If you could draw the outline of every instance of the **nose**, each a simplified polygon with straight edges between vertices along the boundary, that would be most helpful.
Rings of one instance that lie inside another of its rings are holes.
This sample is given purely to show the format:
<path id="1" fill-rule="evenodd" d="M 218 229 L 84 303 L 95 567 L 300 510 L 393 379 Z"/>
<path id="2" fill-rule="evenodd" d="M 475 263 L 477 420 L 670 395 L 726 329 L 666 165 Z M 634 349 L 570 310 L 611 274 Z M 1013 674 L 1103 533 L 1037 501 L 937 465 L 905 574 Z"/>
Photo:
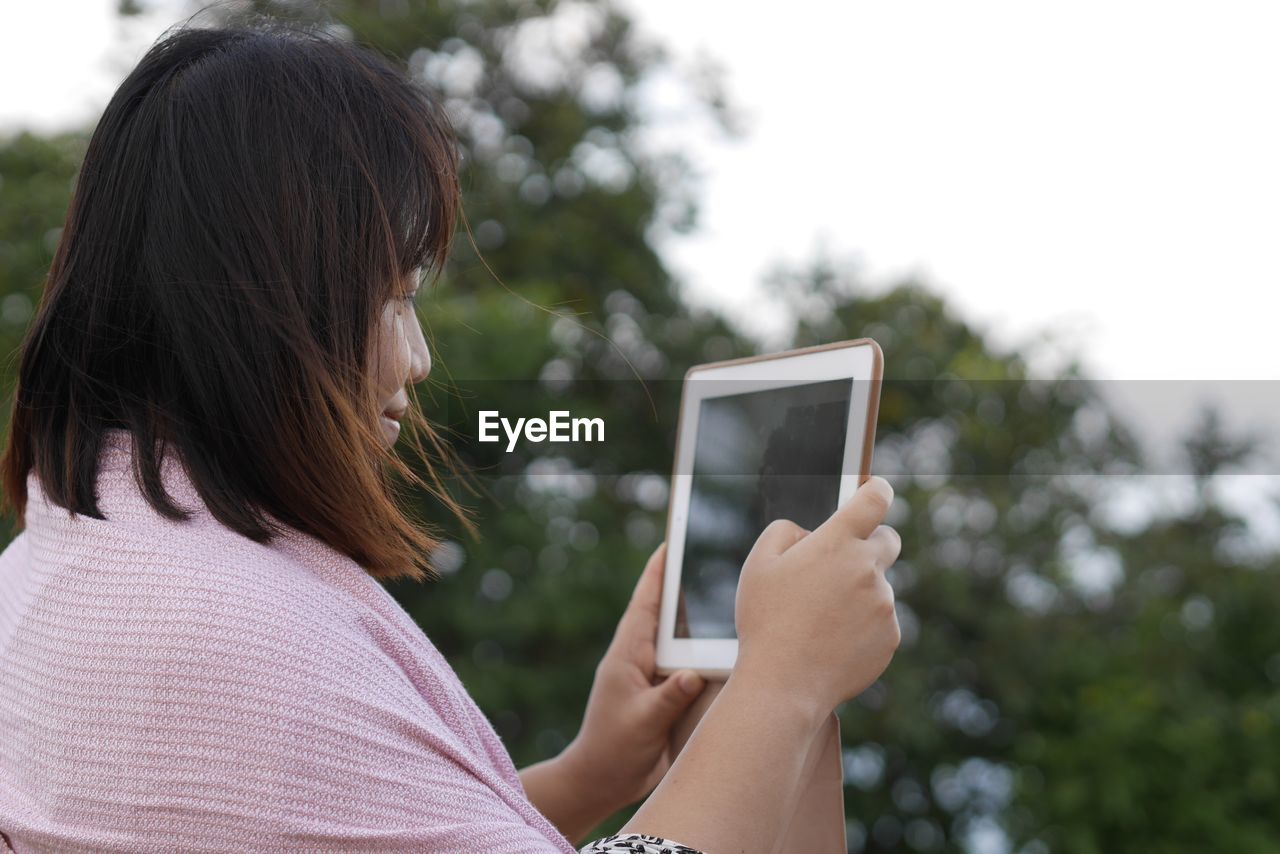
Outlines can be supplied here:
<path id="1" fill-rule="evenodd" d="M 425 340 L 420 323 L 416 317 L 411 325 L 410 341 L 411 353 L 410 382 L 416 384 L 426 379 L 430 372 L 432 364 L 429 349 Z"/>

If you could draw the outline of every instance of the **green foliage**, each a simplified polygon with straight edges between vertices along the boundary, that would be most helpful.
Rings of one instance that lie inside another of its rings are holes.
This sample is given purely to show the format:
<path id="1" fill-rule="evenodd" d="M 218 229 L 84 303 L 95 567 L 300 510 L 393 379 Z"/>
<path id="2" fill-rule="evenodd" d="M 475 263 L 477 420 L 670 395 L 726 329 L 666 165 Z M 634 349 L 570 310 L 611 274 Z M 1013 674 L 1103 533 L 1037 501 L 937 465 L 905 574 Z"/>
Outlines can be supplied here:
<path id="1" fill-rule="evenodd" d="M 1189 510 L 1152 516 L 1136 529 L 1114 523 L 1115 490 L 1142 469 L 1142 450 L 1077 370 L 1055 380 L 1030 380 L 1024 353 L 1002 352 L 927 287 L 912 281 L 874 295 L 856 276 L 821 257 L 807 267 L 776 272 L 762 310 L 795 316 L 794 347 L 867 335 L 881 342 L 887 358 L 875 463 L 898 490 L 893 520 L 906 545 L 892 573 L 904 631 L 903 645 L 886 675 L 842 712 L 851 841 L 867 849 L 957 850 L 983 821 L 1001 826 L 1015 849 L 1030 851 L 1277 850 L 1280 747 L 1280 596 L 1275 558 L 1249 559 L 1238 548 L 1244 524 L 1213 498 L 1218 473 L 1247 461 L 1250 447 L 1209 418 L 1188 438 Z M 391 590 L 451 661 L 521 766 L 555 753 L 576 731 L 595 669 L 646 557 L 662 538 L 679 378 L 692 364 L 752 353 L 757 346 L 716 316 L 686 306 L 650 241 L 654 231 L 692 227 L 696 186 L 682 158 L 641 148 L 637 86 L 665 63 L 660 49 L 638 43 L 626 15 L 607 4 L 397 2 L 327 4 L 333 16 L 357 38 L 399 58 L 443 93 L 465 148 L 464 203 L 475 247 L 465 233 L 424 315 L 438 363 L 422 399 L 432 419 L 447 426 L 473 416 L 480 403 L 508 414 L 541 415 L 551 399 L 580 416 L 604 415 L 609 429 L 606 446 L 547 446 L 533 459 L 457 440 L 458 453 L 480 472 L 479 541 L 458 534 L 441 582 Z M 21 136 L 0 143 L 0 343 L 13 352 L 47 268 L 83 139 Z M 530 35 L 569 15 L 577 41 L 557 53 Z M 531 42 L 542 71 L 533 75 L 517 58 Z M 448 526 L 438 509 L 422 503 L 420 515 Z M 724 104 L 713 94 L 705 109 L 724 120 Z M 620 827 L 622 813 L 596 831 Z"/>
<path id="2" fill-rule="evenodd" d="M 87 134 L 74 133 L 45 138 L 21 131 L 0 139 L 0 355 L 0 380 L 5 412 L 10 411 L 16 378 L 15 354 L 39 300 L 45 278 L 61 233 L 74 180 L 87 144 Z M 0 523 L 6 544 L 16 533 L 15 520 L 4 518 Z M 0 440 L 8 436 L 8 418 L 0 426 Z"/>

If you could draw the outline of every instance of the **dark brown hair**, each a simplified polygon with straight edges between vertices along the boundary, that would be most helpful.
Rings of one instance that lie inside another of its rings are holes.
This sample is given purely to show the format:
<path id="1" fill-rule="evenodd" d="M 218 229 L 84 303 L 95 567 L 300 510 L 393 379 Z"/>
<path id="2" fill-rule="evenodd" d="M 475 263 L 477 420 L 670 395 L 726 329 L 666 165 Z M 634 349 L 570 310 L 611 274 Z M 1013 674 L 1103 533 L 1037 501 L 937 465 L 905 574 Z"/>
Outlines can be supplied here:
<path id="1" fill-rule="evenodd" d="M 27 475 L 34 470 L 46 495 L 71 512 L 104 519 L 96 502 L 96 464 L 106 429 L 127 429 L 133 436 L 137 483 L 155 510 L 172 519 L 188 518 L 161 488 L 160 461 L 167 448 L 175 448 L 212 516 L 248 538 L 269 543 L 276 526 L 263 512 L 336 548 L 382 579 L 429 577 L 435 534 L 405 513 L 389 468 L 433 494 L 469 525 L 429 457 L 448 456 L 414 400 L 402 421 L 426 469 L 424 481 L 383 444 L 373 371 L 378 323 L 387 301 L 405 297 L 418 274 L 438 273 L 449 248 L 458 204 L 457 147 L 439 104 L 393 60 L 316 27 L 247 18 L 215 28 L 181 27 L 163 35 L 118 88 L 92 134 L 36 315 L 22 342 L 8 445 L 0 462 L 4 508 L 25 520 Z"/>

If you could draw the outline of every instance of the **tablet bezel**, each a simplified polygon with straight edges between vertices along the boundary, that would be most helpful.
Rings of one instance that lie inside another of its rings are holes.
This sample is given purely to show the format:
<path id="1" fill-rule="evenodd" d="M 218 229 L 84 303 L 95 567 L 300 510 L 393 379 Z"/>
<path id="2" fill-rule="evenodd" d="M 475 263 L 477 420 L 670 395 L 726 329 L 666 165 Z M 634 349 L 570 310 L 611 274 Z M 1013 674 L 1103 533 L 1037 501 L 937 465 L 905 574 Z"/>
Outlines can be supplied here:
<path id="1" fill-rule="evenodd" d="M 759 356 L 698 365 L 688 370 L 683 383 L 667 520 L 666 551 L 656 649 L 656 669 L 659 675 L 692 668 L 707 678 L 726 679 L 736 660 L 738 639 L 674 638 L 674 631 L 692 481 L 693 459 L 702 400 L 715 397 L 846 378 L 855 381 L 851 395 L 838 501 L 841 506 L 869 476 L 883 370 L 883 354 L 878 344 L 869 337 Z M 855 444 L 858 422 L 853 416 L 865 408 L 861 445 Z"/>

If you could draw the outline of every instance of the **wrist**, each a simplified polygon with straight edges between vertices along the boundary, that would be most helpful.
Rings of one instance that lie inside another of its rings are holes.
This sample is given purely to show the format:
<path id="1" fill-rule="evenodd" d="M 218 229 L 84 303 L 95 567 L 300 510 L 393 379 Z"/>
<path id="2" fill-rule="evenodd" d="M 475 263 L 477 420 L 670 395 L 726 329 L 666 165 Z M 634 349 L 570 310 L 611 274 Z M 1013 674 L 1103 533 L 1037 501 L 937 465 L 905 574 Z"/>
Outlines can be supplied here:
<path id="1" fill-rule="evenodd" d="M 740 696 L 747 702 L 762 704 L 769 708 L 780 712 L 797 721 L 808 730 L 816 733 L 834 709 L 814 692 L 802 690 L 780 678 L 754 667 L 734 667 L 721 695 L 732 692 L 733 696 Z"/>
<path id="2" fill-rule="evenodd" d="M 625 799 L 614 791 L 615 787 L 602 758 L 594 755 L 584 744 L 579 735 L 554 760 L 559 766 L 562 777 L 574 790 L 579 803 L 588 811 L 603 818 L 626 806 Z"/>
<path id="3" fill-rule="evenodd" d="M 559 755 L 518 771 L 528 800 L 571 842 L 576 842 L 613 812 L 600 787 L 593 785 L 576 750 L 567 749 Z"/>

